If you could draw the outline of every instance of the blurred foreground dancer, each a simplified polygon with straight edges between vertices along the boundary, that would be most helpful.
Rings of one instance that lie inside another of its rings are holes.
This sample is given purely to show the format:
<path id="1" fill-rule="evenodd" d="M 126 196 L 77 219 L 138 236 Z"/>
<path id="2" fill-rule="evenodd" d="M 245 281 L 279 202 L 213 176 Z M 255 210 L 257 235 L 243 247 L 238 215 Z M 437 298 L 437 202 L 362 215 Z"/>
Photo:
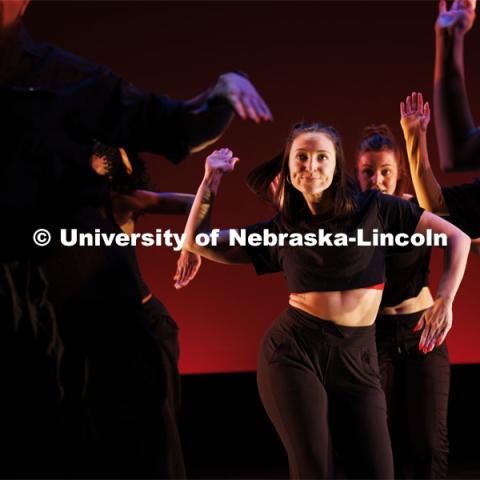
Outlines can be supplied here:
<path id="1" fill-rule="evenodd" d="M 2 318 L 0 341 L 0 378 L 3 394 L 0 400 L 0 432 L 3 447 L 0 475 L 10 477 L 168 477 L 166 463 L 167 440 L 163 423 L 155 413 L 166 397 L 165 369 L 141 302 L 142 296 L 125 249 L 119 246 L 67 247 L 59 243 L 59 229 L 75 229 L 81 233 L 118 233 L 119 228 L 99 211 L 110 202 L 108 181 L 91 170 L 92 137 L 108 145 L 162 154 L 175 163 L 219 138 L 236 111 L 240 117 L 258 122 L 271 119 L 271 114 L 251 83 L 242 75 L 231 73 L 221 75 L 214 86 L 192 100 L 184 102 L 140 91 L 106 69 L 51 46 L 31 41 L 21 22 L 29 0 L 0 0 L 0 69 L 1 129 L 3 137 L 0 201 L 5 224 L 12 228 L 0 238 L 0 314 Z M 49 247 L 35 247 L 31 237 L 38 228 L 49 229 L 52 239 Z"/>

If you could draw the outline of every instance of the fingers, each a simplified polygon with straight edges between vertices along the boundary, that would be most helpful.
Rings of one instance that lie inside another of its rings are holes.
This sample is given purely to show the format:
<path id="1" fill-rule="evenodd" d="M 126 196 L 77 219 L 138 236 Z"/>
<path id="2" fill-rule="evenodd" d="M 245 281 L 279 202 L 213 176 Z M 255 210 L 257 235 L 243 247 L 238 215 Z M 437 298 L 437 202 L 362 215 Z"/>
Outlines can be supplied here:
<path id="1" fill-rule="evenodd" d="M 178 289 L 182 288 L 183 284 L 184 270 L 185 272 L 184 266 L 184 262 L 182 261 L 182 257 L 181 255 L 177 263 L 177 270 L 173 278 L 174 282 L 174 288 Z"/>
<path id="2" fill-rule="evenodd" d="M 412 104 L 411 97 L 409 96 L 407 96 L 406 101 L 406 110 L 407 114 L 410 114 L 412 110 Z"/>
<path id="3" fill-rule="evenodd" d="M 427 122 L 427 124 L 430 120 L 431 113 L 429 104 L 427 101 L 424 106 L 424 115 L 425 119 Z"/>
<path id="4" fill-rule="evenodd" d="M 234 73 L 228 74 L 222 76 L 222 90 L 236 112 L 242 119 L 250 119 L 257 123 L 264 121 L 272 121 L 272 114 L 266 103 L 258 93 L 253 84 L 243 76 Z"/>
<path id="5" fill-rule="evenodd" d="M 197 254 L 191 253 L 184 250 L 183 249 L 177 262 L 177 271 L 174 277 L 175 282 L 173 286 L 177 289 L 180 289 L 186 286 L 194 279 L 200 268 L 201 264 L 201 256 Z"/>
<path id="6" fill-rule="evenodd" d="M 445 329 L 444 329 L 438 337 L 438 338 L 435 344 L 435 348 L 438 347 L 443 344 L 450 329 L 450 327 Z"/>
<path id="7" fill-rule="evenodd" d="M 436 329 L 435 329 L 433 325 L 429 325 L 428 331 L 428 335 L 426 337 L 424 345 L 423 352 L 424 354 L 428 353 L 433 350 L 434 347 L 440 333 L 440 331 Z"/>
<path id="8" fill-rule="evenodd" d="M 411 98 L 412 100 L 411 102 L 412 112 L 416 112 L 417 110 L 417 96 L 416 92 L 412 92 Z"/>
<path id="9" fill-rule="evenodd" d="M 233 157 L 233 153 L 230 149 L 226 148 L 223 148 L 215 150 L 207 157 L 210 158 L 222 158 L 228 159 Z"/>
<path id="10" fill-rule="evenodd" d="M 423 352 L 423 353 L 427 353 L 426 346 L 429 341 L 430 333 L 430 324 L 426 323 L 421 335 L 419 343 L 419 350 Z"/>
<path id="11" fill-rule="evenodd" d="M 400 111 L 401 117 L 405 117 L 406 116 L 405 105 L 405 104 L 402 100 L 400 103 Z"/>
<path id="12" fill-rule="evenodd" d="M 420 339 L 419 346 L 419 350 L 425 354 L 433 349 L 436 341 L 436 329 L 432 320 L 433 315 L 432 309 L 428 309 L 422 316 L 422 317 L 418 323 L 423 322 L 424 328 Z M 414 331 L 418 331 L 418 329 L 414 329 Z"/>
<path id="13" fill-rule="evenodd" d="M 174 286 L 176 289 L 180 289 L 187 285 L 189 282 L 188 275 L 189 277 L 189 265 L 182 261 L 182 265 L 180 269 L 179 275 L 175 282 Z"/>
<path id="14" fill-rule="evenodd" d="M 423 97 L 422 93 L 418 92 L 417 95 L 417 111 L 421 114 L 423 114 L 424 108 Z"/>
<path id="15" fill-rule="evenodd" d="M 250 99 L 250 98 L 246 96 L 242 96 L 241 101 L 249 118 L 258 124 L 261 121 L 256 109 L 254 107 L 254 99 Z"/>
<path id="16" fill-rule="evenodd" d="M 420 319 L 415 326 L 413 330 L 413 332 L 417 332 L 424 328 L 425 322 L 424 317 L 425 319 L 425 313 Z"/>
<path id="17" fill-rule="evenodd" d="M 271 121 L 273 120 L 273 116 L 268 106 L 264 100 L 259 96 L 258 97 L 258 101 L 262 112 L 263 118 L 266 121 Z"/>
<path id="18" fill-rule="evenodd" d="M 237 114 L 244 120 L 248 119 L 247 113 L 244 106 L 237 97 L 233 95 L 229 95 L 228 98 L 232 106 Z"/>
<path id="19" fill-rule="evenodd" d="M 272 120 L 272 117 L 270 112 L 264 101 L 259 96 L 251 101 L 253 102 L 253 103 L 257 113 L 261 118 L 262 120 L 267 121 Z"/>
<path id="20" fill-rule="evenodd" d="M 447 10 L 447 5 L 446 0 L 440 0 L 439 3 L 439 13 L 442 14 L 446 12 Z"/>

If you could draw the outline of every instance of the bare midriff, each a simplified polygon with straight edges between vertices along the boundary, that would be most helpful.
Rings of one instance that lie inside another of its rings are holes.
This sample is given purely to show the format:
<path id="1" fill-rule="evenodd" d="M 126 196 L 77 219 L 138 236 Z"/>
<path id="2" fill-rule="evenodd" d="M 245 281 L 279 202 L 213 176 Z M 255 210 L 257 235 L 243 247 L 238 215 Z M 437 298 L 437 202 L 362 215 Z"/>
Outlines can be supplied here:
<path id="1" fill-rule="evenodd" d="M 393 315 L 408 314 L 418 312 L 425 309 L 430 308 L 433 304 L 433 299 L 429 289 L 426 285 L 415 298 L 413 297 L 405 300 L 396 306 L 384 307 L 380 310 L 380 313 L 386 315 Z"/>
<path id="2" fill-rule="evenodd" d="M 304 311 L 323 320 L 329 320 L 339 325 L 354 327 L 368 326 L 373 324 L 377 315 L 381 300 L 382 294 L 381 290 L 361 288 L 345 291 L 290 293 L 289 298 L 289 304 L 294 307 Z"/>

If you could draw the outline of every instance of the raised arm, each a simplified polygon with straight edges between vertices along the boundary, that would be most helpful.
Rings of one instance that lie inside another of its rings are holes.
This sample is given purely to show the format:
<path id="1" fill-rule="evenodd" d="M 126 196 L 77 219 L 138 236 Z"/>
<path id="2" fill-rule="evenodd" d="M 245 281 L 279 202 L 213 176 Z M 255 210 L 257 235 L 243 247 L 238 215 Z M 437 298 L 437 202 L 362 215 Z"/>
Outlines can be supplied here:
<path id="1" fill-rule="evenodd" d="M 185 229 L 185 239 L 184 248 L 192 252 L 198 253 L 204 257 L 217 262 L 232 264 L 241 264 L 251 262 L 244 247 L 238 245 L 234 246 L 229 246 L 229 230 L 222 230 L 219 235 L 216 246 L 212 246 L 212 242 L 207 246 L 202 247 L 195 242 L 196 236 L 200 233 L 206 233 L 211 234 L 210 219 L 214 202 L 223 176 L 225 173 L 233 171 L 235 165 L 239 159 L 233 156 L 232 152 L 228 149 L 215 150 L 211 155 L 207 157 L 205 165 L 205 174 L 196 195 Z"/>
<path id="2" fill-rule="evenodd" d="M 480 167 L 480 131 L 475 126 L 468 99 L 465 80 L 464 65 L 464 36 L 472 27 L 475 17 L 475 0 L 455 0 L 448 11 L 446 0 L 439 0 L 439 13 L 435 27 L 436 44 L 434 86 L 434 109 L 436 134 L 439 150 L 441 168 L 445 171 L 456 171 Z"/>
<path id="3" fill-rule="evenodd" d="M 444 265 L 437 292 L 433 306 L 425 312 L 415 328 L 415 331 L 423 329 L 419 345 L 419 349 L 426 353 L 443 343 L 452 325 L 452 305 L 464 274 L 470 247 L 470 238 L 455 226 L 435 215 L 425 211 L 421 216 L 415 232 L 425 234 L 428 229 L 435 233 L 445 233 L 449 239 L 444 251 Z"/>
<path id="4" fill-rule="evenodd" d="M 92 86 L 86 90 L 82 105 L 95 105 L 95 115 L 89 118 L 89 124 L 81 126 L 87 138 L 94 138 L 107 145 L 126 148 L 135 151 L 147 151 L 162 154 L 173 162 L 177 163 L 190 153 L 198 151 L 215 141 L 221 136 L 236 112 L 242 119 L 249 119 L 257 123 L 271 120 L 272 116 L 266 104 L 250 81 L 245 77 L 236 73 L 227 73 L 220 76 L 215 85 L 189 101 L 177 101 L 166 97 L 140 91 L 106 69 L 100 69 Z"/>
<path id="5" fill-rule="evenodd" d="M 232 72 L 221 75 L 214 86 L 194 99 L 186 102 L 189 113 L 186 118 L 186 123 L 189 139 L 190 151 L 195 152 L 199 151 L 216 141 L 222 134 L 235 113 L 243 120 L 251 120 L 258 124 L 262 121 L 272 121 L 272 115 L 268 107 L 251 82 L 243 75 Z"/>
<path id="6" fill-rule="evenodd" d="M 441 188 L 436 179 L 431 167 L 428 156 L 427 143 L 427 130 L 430 119 L 430 108 L 428 102 L 423 104 L 423 94 L 414 92 L 412 95 L 407 97 L 405 102 L 400 102 L 400 109 L 401 117 L 400 122 L 404 135 L 411 174 L 413 184 L 418 201 L 421 207 L 438 215 L 448 215 L 448 209 Z"/>

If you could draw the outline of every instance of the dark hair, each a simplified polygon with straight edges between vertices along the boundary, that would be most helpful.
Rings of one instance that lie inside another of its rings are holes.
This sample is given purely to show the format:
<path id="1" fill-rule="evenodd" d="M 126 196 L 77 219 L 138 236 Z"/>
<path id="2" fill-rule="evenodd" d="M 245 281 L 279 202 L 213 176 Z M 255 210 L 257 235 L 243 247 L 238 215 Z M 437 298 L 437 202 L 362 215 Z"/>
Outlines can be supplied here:
<path id="1" fill-rule="evenodd" d="M 402 151 L 397 144 L 395 137 L 390 129 L 386 124 L 380 125 L 373 125 L 365 127 L 362 133 L 362 137 L 357 148 L 357 159 L 355 163 L 355 176 L 358 180 L 358 162 L 361 155 L 368 152 L 375 152 L 390 151 L 394 154 L 398 169 L 398 175 L 397 182 L 394 194 L 398 196 L 402 196 L 407 191 L 410 184 L 407 165 Z"/>
<path id="2" fill-rule="evenodd" d="M 291 148 L 294 141 L 299 135 L 307 133 L 323 133 L 334 143 L 336 158 L 336 166 L 332 184 L 328 189 L 332 193 L 333 208 L 327 223 L 336 224 L 340 223 L 343 217 L 353 212 L 355 205 L 353 194 L 355 189 L 354 183 L 347 173 L 344 155 L 340 137 L 335 128 L 318 123 L 299 123 L 293 126 L 287 138 L 283 154 L 277 156 L 273 159 L 257 167 L 251 171 L 247 178 L 247 183 L 250 188 L 263 199 L 272 204 L 282 215 L 288 225 L 297 225 L 308 219 L 310 212 L 303 196 L 287 179 L 289 175 L 289 157 Z M 272 182 L 278 175 L 278 186 L 273 194 L 270 191 Z"/>
<path id="3" fill-rule="evenodd" d="M 150 189 L 150 180 L 147 171 L 145 161 L 135 152 L 127 151 L 127 155 L 132 167 L 132 172 L 129 174 L 122 160 L 120 149 L 104 145 L 99 142 L 95 142 L 93 149 L 93 154 L 99 157 L 103 157 L 107 160 L 109 173 L 111 180 L 111 191 L 122 194 L 129 194 L 138 189 Z"/>

